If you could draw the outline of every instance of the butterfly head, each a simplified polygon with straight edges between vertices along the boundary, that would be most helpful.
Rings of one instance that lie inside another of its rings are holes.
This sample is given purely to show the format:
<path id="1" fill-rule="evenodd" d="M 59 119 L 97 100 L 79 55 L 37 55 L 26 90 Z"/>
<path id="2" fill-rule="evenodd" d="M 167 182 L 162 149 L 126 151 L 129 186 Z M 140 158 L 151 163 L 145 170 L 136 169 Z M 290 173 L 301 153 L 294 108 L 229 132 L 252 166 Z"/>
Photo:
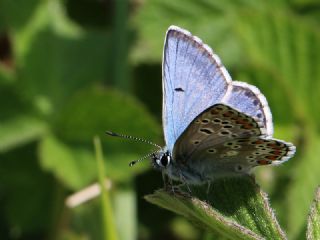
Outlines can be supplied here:
<path id="1" fill-rule="evenodd" d="M 156 153 L 153 153 L 151 156 L 151 158 L 152 162 L 155 169 L 162 170 L 168 167 L 170 164 L 172 160 L 172 157 L 169 151 L 160 151 Z"/>
<path id="2" fill-rule="evenodd" d="M 160 146 L 150 141 L 137 137 L 135 137 L 128 135 L 121 134 L 109 131 L 105 132 L 110 136 L 123 138 L 132 140 L 146 143 L 154 146 L 160 149 L 156 152 L 150 153 L 136 160 L 130 162 L 128 166 L 132 166 L 141 161 L 150 157 L 151 157 L 152 163 L 155 169 L 162 170 L 169 166 L 171 162 L 172 158 L 171 154 L 170 153 L 167 149 L 164 149 Z"/>

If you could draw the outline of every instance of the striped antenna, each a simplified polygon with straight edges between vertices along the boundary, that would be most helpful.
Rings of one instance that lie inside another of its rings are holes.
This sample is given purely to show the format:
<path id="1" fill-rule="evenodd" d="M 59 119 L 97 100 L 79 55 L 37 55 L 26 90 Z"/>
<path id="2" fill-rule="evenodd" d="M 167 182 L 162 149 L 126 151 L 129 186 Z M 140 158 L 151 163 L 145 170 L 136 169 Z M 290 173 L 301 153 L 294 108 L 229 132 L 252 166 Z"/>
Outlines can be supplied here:
<path id="1" fill-rule="evenodd" d="M 134 141 L 146 143 L 156 147 L 160 149 L 161 151 L 162 147 L 152 142 L 141 138 L 128 135 L 126 135 L 115 133 L 110 131 L 106 131 L 106 134 L 114 137 L 118 137 L 132 140 Z M 129 165 L 131 167 L 137 163 L 155 154 L 155 152 L 151 152 L 153 153 L 150 153 L 141 158 L 130 162 Z"/>
<path id="2" fill-rule="evenodd" d="M 155 152 L 151 152 L 153 153 L 150 153 L 146 155 L 143 157 L 141 157 L 141 158 L 130 162 L 129 165 L 131 167 L 137 163 L 145 159 L 150 157 L 151 156 L 155 154 Z"/>
<path id="3" fill-rule="evenodd" d="M 108 131 L 106 131 L 106 134 L 111 136 L 123 138 L 128 139 L 135 141 L 146 143 L 154 146 L 160 149 L 162 149 L 162 147 L 152 142 L 141 138 L 128 135 L 120 134 L 114 132 Z"/>

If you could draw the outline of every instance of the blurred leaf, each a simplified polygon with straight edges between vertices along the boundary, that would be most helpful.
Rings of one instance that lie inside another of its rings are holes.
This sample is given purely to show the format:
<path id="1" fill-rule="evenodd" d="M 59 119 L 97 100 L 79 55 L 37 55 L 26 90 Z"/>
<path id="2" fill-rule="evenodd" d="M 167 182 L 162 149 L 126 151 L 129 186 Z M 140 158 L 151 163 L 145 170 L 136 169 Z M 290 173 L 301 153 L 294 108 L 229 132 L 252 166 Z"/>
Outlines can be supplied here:
<path id="1" fill-rule="evenodd" d="M 56 239 L 59 240 L 88 240 L 88 237 L 84 234 L 78 234 L 72 231 L 68 230 L 63 230 L 65 231 L 62 231 Z"/>
<path id="2" fill-rule="evenodd" d="M 7 151 L 24 144 L 36 140 L 40 139 L 47 131 L 47 124 L 41 120 L 31 116 L 21 116 L 14 118 L 7 121 L 0 121 L 0 152 Z"/>
<path id="3" fill-rule="evenodd" d="M 94 81 L 100 81 L 104 80 L 108 67 L 108 61 L 112 61 L 110 53 L 111 42 L 108 33 L 96 31 L 85 32 L 68 18 L 61 0 L 49 0 L 47 1 L 40 1 L 33 10 L 33 15 L 30 15 L 23 28 L 15 28 L 10 35 L 13 43 L 13 48 L 14 56 L 18 71 L 17 77 L 19 82 L 18 86 L 21 92 L 27 99 L 31 99 L 36 107 L 44 114 L 49 115 L 62 105 L 71 92 L 83 87 Z M 18 10 L 16 5 L 7 3 L 12 7 L 7 6 L 8 12 L 5 16 Z M 42 107 L 44 101 L 46 105 L 46 109 Z"/>
<path id="4" fill-rule="evenodd" d="M 48 128 L 48 124 L 40 118 L 33 112 L 35 112 L 31 106 L 30 102 L 24 99 L 16 88 L 16 86 L 11 83 L 1 85 L 0 90 L 0 107 L 1 111 L 0 116 L 0 152 L 8 151 L 14 148 L 30 142 L 37 140 L 42 137 L 46 133 Z"/>
<path id="5" fill-rule="evenodd" d="M 29 144 L 15 149 L 15 150 L 0 154 L 0 196 L 1 204 L 0 211 L 4 216 L 6 218 L 11 237 L 19 238 L 27 235 L 31 238 L 35 238 L 46 235 L 45 234 L 49 229 L 52 218 L 54 187 L 54 183 L 53 179 L 42 171 L 37 162 L 36 149 L 36 144 Z"/>
<path id="6" fill-rule="evenodd" d="M 56 34 L 49 29 L 45 29 L 44 31 L 40 32 L 34 40 L 28 53 L 25 57 L 26 62 L 25 67 L 21 69 L 21 73 L 23 80 L 20 87 L 24 89 L 24 93 L 28 96 L 34 98 L 35 104 L 38 105 L 37 99 L 44 98 L 55 108 L 60 108 L 69 96 L 70 93 L 83 87 L 94 81 L 99 81 L 104 80 L 106 60 L 108 52 L 108 39 L 105 34 L 93 33 L 87 36 L 80 37 L 75 39 L 62 37 Z M 85 57 L 79 57 L 80 52 Z M 49 115 L 51 112 L 44 112 Z"/>
<path id="7" fill-rule="evenodd" d="M 165 32 L 170 25 L 176 25 L 189 30 L 195 35 L 200 37 L 217 52 L 222 56 L 223 62 L 227 65 L 234 63 L 239 59 L 239 46 L 235 38 L 233 38 L 233 31 L 232 26 L 234 22 L 232 14 L 234 10 L 244 4 L 255 5 L 254 1 L 225 1 L 222 3 L 218 1 L 213 1 L 201 0 L 197 1 L 187 0 L 178 0 L 174 1 L 166 0 L 155 0 L 148 1 L 142 6 L 134 20 L 138 28 L 138 38 L 137 47 L 133 50 L 131 58 L 135 62 L 160 62 L 162 55 Z"/>
<path id="8" fill-rule="evenodd" d="M 41 162 L 42 167 L 46 170 L 52 172 L 55 176 L 58 179 L 62 182 L 68 187 L 72 189 L 79 189 L 86 185 L 94 179 L 96 175 L 96 166 L 93 154 L 89 150 L 81 149 L 77 151 L 74 151 L 66 145 L 53 136 L 48 135 L 41 140 L 39 147 L 39 154 Z"/>
<path id="9" fill-rule="evenodd" d="M 155 204 L 184 216 L 197 225 L 210 230 L 216 232 L 229 239 L 287 239 L 279 226 L 272 210 L 269 205 L 266 194 L 255 184 L 251 178 L 247 177 L 242 178 L 228 179 L 223 179 L 215 181 L 211 187 L 212 191 L 208 194 L 206 192 L 206 186 L 202 187 L 192 187 L 192 195 L 198 197 L 188 197 L 178 192 L 173 195 L 159 189 L 155 194 L 146 196 L 147 200 Z"/>
<path id="10" fill-rule="evenodd" d="M 3 0 L 0 2 L 1 16 L 0 14 L 1 20 L 2 23 L 3 21 L 7 28 L 8 27 L 12 27 L 16 29 L 22 29 L 29 21 L 32 17 L 35 11 L 35 10 L 41 1 L 35 0 L 23 1 L 25 0 L 18 0 L 14 1 L 8 0 Z"/>
<path id="11" fill-rule="evenodd" d="M 284 203 L 288 204 L 289 209 L 287 213 L 288 215 L 288 231 L 292 236 L 296 236 L 306 225 L 307 215 L 309 207 L 312 201 L 312 197 L 314 190 L 319 183 L 320 170 L 319 165 L 320 145 L 320 139 L 318 136 L 317 138 L 313 136 L 308 139 L 308 143 L 305 145 L 306 149 L 300 149 L 304 153 L 300 158 L 296 159 L 296 164 L 295 168 L 291 171 L 292 177 L 292 183 L 290 184 L 290 188 L 287 194 L 287 201 Z"/>
<path id="12" fill-rule="evenodd" d="M 17 59 L 18 66 L 24 66 L 25 62 L 25 57 L 33 46 L 33 42 L 38 38 L 38 34 L 44 31 L 51 31 L 55 34 L 65 38 L 72 38 L 81 37 L 82 32 L 80 28 L 78 27 L 67 18 L 61 0 L 48 0 L 46 1 L 35 1 L 35 5 L 33 6 L 32 13 L 28 18 L 20 22 L 23 23 L 23 27 L 14 27 L 11 32 L 12 34 L 12 38 L 14 41 L 13 47 L 14 47 L 15 58 Z M 16 13 L 13 12 L 21 10 L 21 5 L 15 4 L 11 4 L 11 8 L 6 12 L 6 17 Z"/>
<path id="13" fill-rule="evenodd" d="M 95 29 L 100 28 L 103 32 L 107 26 L 109 28 L 113 20 L 114 14 L 114 7 L 113 2 L 105 1 L 98 1 L 76 0 L 68 0 L 66 3 L 66 9 L 70 17 L 84 28 L 91 28 Z M 83 11 L 84 8 L 87 11 Z"/>
<path id="14" fill-rule="evenodd" d="M 305 221 L 313 190 L 319 183 L 317 177 L 320 173 L 316 151 L 320 145 L 319 137 L 316 133 L 319 129 L 319 111 L 315 111 L 320 100 L 318 92 L 320 80 L 320 52 L 316 49 L 320 49 L 320 33 L 318 29 L 300 16 L 279 10 L 275 11 L 257 12 L 246 10 L 239 13 L 238 33 L 246 51 L 247 62 L 252 69 L 246 69 L 247 78 L 263 89 L 269 101 L 275 120 L 289 126 L 293 121 L 298 125 L 285 135 L 281 134 L 286 141 L 292 139 L 297 141 L 297 156 L 286 165 L 291 169 L 282 172 L 282 179 L 278 178 L 275 191 L 285 191 L 282 198 L 278 198 L 280 204 L 288 224 L 288 233 L 291 238 L 299 237 L 300 232 L 304 232 Z M 283 176 L 287 176 L 288 181 L 284 181 Z"/>
<path id="15" fill-rule="evenodd" d="M 138 27 L 139 32 L 137 46 L 134 50 L 131 57 L 134 62 L 147 62 L 154 61 L 158 62 L 161 58 L 164 39 L 158 37 L 159 33 L 163 33 L 163 37 L 167 29 L 171 25 L 176 25 L 186 29 L 202 39 L 205 43 L 212 47 L 215 52 L 222 58 L 224 64 L 230 68 L 230 65 L 238 65 L 244 60 L 242 55 L 243 50 L 237 35 L 237 28 L 238 22 L 243 20 L 238 18 L 242 11 L 261 12 L 277 9 L 284 9 L 288 2 L 282 1 L 260 1 L 242 0 L 238 1 L 228 0 L 222 2 L 220 1 L 200 0 L 196 1 L 190 0 L 178 0 L 174 1 L 166 0 L 149 0 L 143 5 L 134 19 L 134 22 Z"/>
<path id="16" fill-rule="evenodd" d="M 88 203 L 72 209 L 71 220 L 70 225 L 71 223 L 71 228 L 73 229 L 74 233 L 85 236 L 85 240 L 92 239 L 103 239 L 102 233 L 103 229 L 101 229 L 101 221 L 99 217 L 96 217 L 100 215 L 101 211 L 101 205 L 97 198 L 96 200 L 91 201 Z"/>
<path id="17" fill-rule="evenodd" d="M 172 230 L 176 236 L 178 236 L 183 239 L 187 240 L 200 239 L 200 233 L 199 229 L 197 228 L 191 223 L 184 218 L 182 217 L 177 217 L 170 223 Z M 207 239 L 201 238 L 201 239 L 208 240 L 210 239 Z"/>
<path id="18" fill-rule="evenodd" d="M 5 66 L 1 64 L 0 65 L 0 85 L 2 88 L 2 85 L 8 85 L 14 82 L 14 73 L 9 69 Z"/>
<path id="19" fill-rule="evenodd" d="M 316 50 L 320 48 L 320 35 L 318 30 L 306 21 L 292 14 L 285 12 L 277 11 L 267 12 L 263 14 L 250 11 L 243 11 L 239 16 L 238 26 L 238 33 L 247 53 L 246 57 L 251 67 L 255 67 L 251 80 L 263 89 L 269 101 L 277 121 L 288 122 L 293 118 L 297 119 L 305 124 L 309 124 L 313 120 L 319 120 L 319 114 L 313 110 L 319 102 L 319 95 L 317 91 L 320 80 L 320 52 Z M 268 87 L 272 84 L 272 88 Z M 273 91 L 276 87 L 277 91 Z M 262 69 L 265 73 L 261 72 Z"/>
<path id="20" fill-rule="evenodd" d="M 105 134 L 105 130 L 110 130 L 115 132 L 129 134 L 127 135 L 137 136 L 148 139 L 152 141 L 157 141 L 160 136 L 160 128 L 153 118 L 146 110 L 144 106 L 134 98 L 112 89 L 107 89 L 98 86 L 85 89 L 76 93 L 57 115 L 54 124 L 54 129 L 57 135 L 66 141 L 81 144 L 91 144 L 89 138 L 97 134 L 113 145 L 107 151 L 108 155 L 121 152 L 125 149 L 129 149 L 129 152 L 144 152 L 146 148 L 145 144 L 132 141 L 110 138 L 110 136 Z M 147 146 L 147 150 L 151 146 Z"/>
<path id="21" fill-rule="evenodd" d="M 315 198 L 313 203 L 311 207 L 308 219 L 307 238 L 309 240 L 313 240 L 320 239 L 320 187 L 318 187 L 316 191 Z"/>
<path id="22" fill-rule="evenodd" d="M 146 170 L 149 164 L 144 163 L 137 167 L 129 168 L 128 166 L 129 162 L 150 152 L 155 147 L 146 145 L 145 143 L 129 141 L 125 139 L 115 139 L 105 134 L 105 130 L 113 130 L 117 132 L 144 137 L 152 140 L 159 139 L 160 131 L 159 127 L 152 117 L 148 114 L 144 107 L 130 96 L 126 96 L 116 91 L 96 87 L 83 90 L 71 97 L 69 102 L 65 104 L 63 108 L 53 121 L 54 123 L 54 131 L 57 137 L 51 136 L 43 140 L 40 146 L 41 160 L 44 167 L 52 172 L 68 186 L 74 189 L 86 186 L 96 177 L 96 170 L 91 139 L 96 135 L 103 139 L 103 151 L 107 153 L 108 157 L 105 163 L 107 176 L 114 180 L 118 180 L 124 182 L 130 179 L 136 174 Z"/>

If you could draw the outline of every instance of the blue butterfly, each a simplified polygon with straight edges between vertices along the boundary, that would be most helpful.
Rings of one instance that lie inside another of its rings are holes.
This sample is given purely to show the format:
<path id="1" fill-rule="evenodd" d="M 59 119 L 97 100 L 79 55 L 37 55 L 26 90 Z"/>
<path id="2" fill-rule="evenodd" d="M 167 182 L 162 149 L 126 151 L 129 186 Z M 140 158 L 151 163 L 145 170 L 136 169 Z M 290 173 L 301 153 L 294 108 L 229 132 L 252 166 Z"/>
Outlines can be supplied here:
<path id="1" fill-rule="evenodd" d="M 188 184 L 201 184 L 222 177 L 249 173 L 252 168 L 261 165 L 278 165 L 288 160 L 295 154 L 295 146 L 284 141 L 272 138 L 273 130 L 272 116 L 266 99 L 257 87 L 241 82 L 233 81 L 217 55 L 197 37 L 193 36 L 190 32 L 175 26 L 170 26 L 166 34 L 163 56 L 163 124 L 166 147 L 154 155 L 152 159 L 156 168 L 162 171 L 172 179 L 184 182 Z"/>
<path id="2" fill-rule="evenodd" d="M 166 34 L 163 56 L 163 123 L 166 146 L 155 153 L 151 154 L 153 165 L 172 180 L 180 181 L 186 184 L 195 185 L 210 182 L 216 178 L 228 176 L 237 176 L 249 173 L 254 167 L 264 165 L 278 165 L 290 159 L 295 154 L 295 145 L 272 138 L 273 132 L 272 116 L 266 98 L 256 87 L 243 82 L 233 81 L 217 55 L 197 37 L 194 36 L 189 32 L 176 26 L 170 26 Z M 117 134 L 109 132 L 110 135 L 131 138 L 150 143 L 150 142 L 136 138 Z M 133 160 L 130 165 L 138 162 Z"/>

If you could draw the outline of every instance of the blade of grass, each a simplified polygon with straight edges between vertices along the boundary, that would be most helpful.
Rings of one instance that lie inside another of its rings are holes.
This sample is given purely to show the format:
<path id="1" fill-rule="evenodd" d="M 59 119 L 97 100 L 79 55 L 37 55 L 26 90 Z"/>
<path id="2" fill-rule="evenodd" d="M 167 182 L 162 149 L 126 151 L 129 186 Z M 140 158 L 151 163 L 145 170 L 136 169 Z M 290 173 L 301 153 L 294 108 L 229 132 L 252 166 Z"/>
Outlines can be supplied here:
<path id="1" fill-rule="evenodd" d="M 307 232 L 307 239 L 310 240 L 320 239 L 320 185 L 317 189 L 314 201 L 311 207 L 311 208 L 308 219 Z"/>
<path id="2" fill-rule="evenodd" d="M 94 137 L 94 144 L 96 157 L 98 174 L 100 187 L 101 189 L 101 197 L 102 219 L 102 223 L 103 235 L 105 240 L 118 240 L 118 236 L 114 219 L 113 212 L 113 211 L 110 198 L 109 191 L 106 190 L 104 186 L 106 185 L 104 183 L 105 175 L 103 157 L 102 149 L 100 139 L 99 137 Z"/>

